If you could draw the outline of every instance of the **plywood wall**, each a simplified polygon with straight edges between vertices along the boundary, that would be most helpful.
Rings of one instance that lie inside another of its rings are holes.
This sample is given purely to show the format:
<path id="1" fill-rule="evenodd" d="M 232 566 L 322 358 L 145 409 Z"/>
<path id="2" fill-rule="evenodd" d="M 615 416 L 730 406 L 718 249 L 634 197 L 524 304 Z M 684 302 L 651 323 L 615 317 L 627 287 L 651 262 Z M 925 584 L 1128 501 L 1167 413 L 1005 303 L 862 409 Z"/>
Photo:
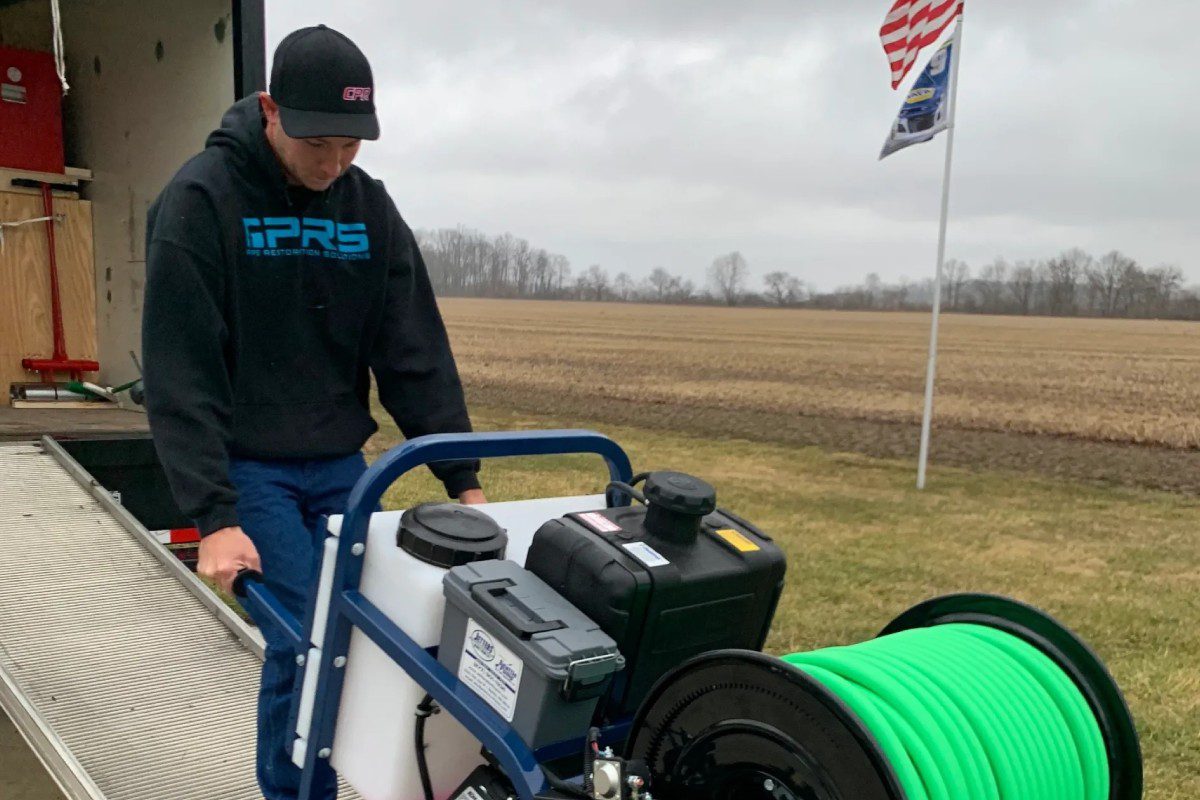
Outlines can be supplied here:
<path id="1" fill-rule="evenodd" d="M 14 228 L 5 228 L 0 257 L 0 390 L 6 399 L 8 385 L 15 381 L 38 381 L 38 374 L 25 372 L 19 364 L 24 357 L 49 357 L 54 353 L 47 237 L 44 222 Z M 92 211 L 90 202 L 76 199 L 54 198 L 54 212 L 66 217 L 55 226 L 57 264 L 67 352 L 73 358 L 97 358 L 95 283 L 92 249 Z M 0 221 L 9 222 L 44 216 L 41 196 L 0 191 Z"/>

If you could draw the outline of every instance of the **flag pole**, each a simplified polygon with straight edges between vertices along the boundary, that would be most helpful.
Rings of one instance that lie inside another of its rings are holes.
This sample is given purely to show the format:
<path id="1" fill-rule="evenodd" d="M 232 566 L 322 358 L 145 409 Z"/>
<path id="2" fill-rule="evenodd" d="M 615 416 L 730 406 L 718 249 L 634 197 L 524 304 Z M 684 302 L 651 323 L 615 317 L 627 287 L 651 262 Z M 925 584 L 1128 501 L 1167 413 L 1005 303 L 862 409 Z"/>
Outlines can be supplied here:
<path id="1" fill-rule="evenodd" d="M 959 62 L 961 57 L 962 19 L 961 13 L 957 23 L 952 50 L 950 111 L 946 143 L 937 262 L 932 307 L 932 316 L 924 400 L 924 406 L 920 441 L 917 488 L 923 490 L 925 486 L 933 403 L 933 393 L 935 380 L 942 280 L 944 264 L 953 145 L 956 126 Z"/>

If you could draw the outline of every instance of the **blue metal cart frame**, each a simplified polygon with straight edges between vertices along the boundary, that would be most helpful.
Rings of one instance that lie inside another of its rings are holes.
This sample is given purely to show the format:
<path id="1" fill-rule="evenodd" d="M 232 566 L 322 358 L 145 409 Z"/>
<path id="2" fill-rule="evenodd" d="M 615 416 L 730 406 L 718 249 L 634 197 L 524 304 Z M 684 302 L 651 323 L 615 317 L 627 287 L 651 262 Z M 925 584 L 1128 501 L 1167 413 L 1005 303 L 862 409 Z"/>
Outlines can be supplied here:
<path id="1" fill-rule="evenodd" d="M 548 431 L 438 434 L 415 438 L 387 452 L 371 466 L 353 487 L 340 531 L 338 551 L 319 665 L 307 664 L 306 669 L 318 668 L 313 715 L 305 753 L 299 800 L 313 800 L 313 778 L 317 764 L 331 754 L 343 686 L 346 660 L 352 628 L 358 628 L 483 744 L 512 781 L 520 800 L 531 800 L 548 789 L 541 762 L 574 752 L 582 753 L 583 741 L 565 742 L 532 751 L 496 712 L 438 662 L 434 654 L 417 644 L 359 591 L 369 522 L 385 491 L 400 477 L 414 468 L 439 461 L 564 454 L 597 454 L 606 462 L 611 480 L 627 482 L 633 477 L 629 457 L 613 440 L 589 430 Z M 303 631 L 300 624 L 258 580 L 239 580 L 237 589 L 257 614 L 283 630 L 299 655 L 306 653 L 311 631 L 311 613 Z M 629 503 L 621 493 L 609 491 L 606 498 L 610 507 Z M 605 730 L 605 738 L 623 738 L 628 723 Z"/>

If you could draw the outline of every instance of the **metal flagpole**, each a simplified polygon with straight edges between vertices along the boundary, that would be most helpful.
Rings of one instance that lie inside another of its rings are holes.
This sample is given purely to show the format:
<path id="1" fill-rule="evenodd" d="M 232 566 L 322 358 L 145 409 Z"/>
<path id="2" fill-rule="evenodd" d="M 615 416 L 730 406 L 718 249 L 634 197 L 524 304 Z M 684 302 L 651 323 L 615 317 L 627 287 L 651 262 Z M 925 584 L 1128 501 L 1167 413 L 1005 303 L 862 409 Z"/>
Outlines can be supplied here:
<path id="1" fill-rule="evenodd" d="M 956 124 L 959 63 L 961 57 L 962 19 L 961 14 L 957 23 L 952 50 L 950 109 L 946 146 L 937 262 L 932 309 L 932 317 L 919 456 L 917 488 L 922 490 L 925 486 L 930 434 L 936 366 L 942 280 L 945 252 L 953 146 Z"/>

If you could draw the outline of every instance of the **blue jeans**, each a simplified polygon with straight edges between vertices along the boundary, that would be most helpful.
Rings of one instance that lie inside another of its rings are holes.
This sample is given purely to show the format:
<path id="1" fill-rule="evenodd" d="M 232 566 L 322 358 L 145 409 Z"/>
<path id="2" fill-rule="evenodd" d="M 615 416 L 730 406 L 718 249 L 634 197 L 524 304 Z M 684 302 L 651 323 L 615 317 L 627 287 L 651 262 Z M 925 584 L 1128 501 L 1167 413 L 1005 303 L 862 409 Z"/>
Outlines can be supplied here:
<path id="1" fill-rule="evenodd" d="M 358 452 L 350 456 L 328 459 L 267 461 L 231 459 L 230 477 L 239 493 L 237 509 L 240 525 L 258 549 L 266 586 L 303 625 L 311 587 L 316 584 L 325 533 L 322 516 L 344 513 L 351 488 L 366 469 L 364 457 Z M 288 728 L 296 671 L 295 654 L 278 631 L 259 621 L 267 647 L 262 670 L 258 710 L 257 777 L 266 800 L 294 800 L 298 796 L 301 772 L 290 759 L 295 730 Z M 333 800 L 337 795 L 336 776 L 327 761 L 320 761 L 314 798 Z"/>

